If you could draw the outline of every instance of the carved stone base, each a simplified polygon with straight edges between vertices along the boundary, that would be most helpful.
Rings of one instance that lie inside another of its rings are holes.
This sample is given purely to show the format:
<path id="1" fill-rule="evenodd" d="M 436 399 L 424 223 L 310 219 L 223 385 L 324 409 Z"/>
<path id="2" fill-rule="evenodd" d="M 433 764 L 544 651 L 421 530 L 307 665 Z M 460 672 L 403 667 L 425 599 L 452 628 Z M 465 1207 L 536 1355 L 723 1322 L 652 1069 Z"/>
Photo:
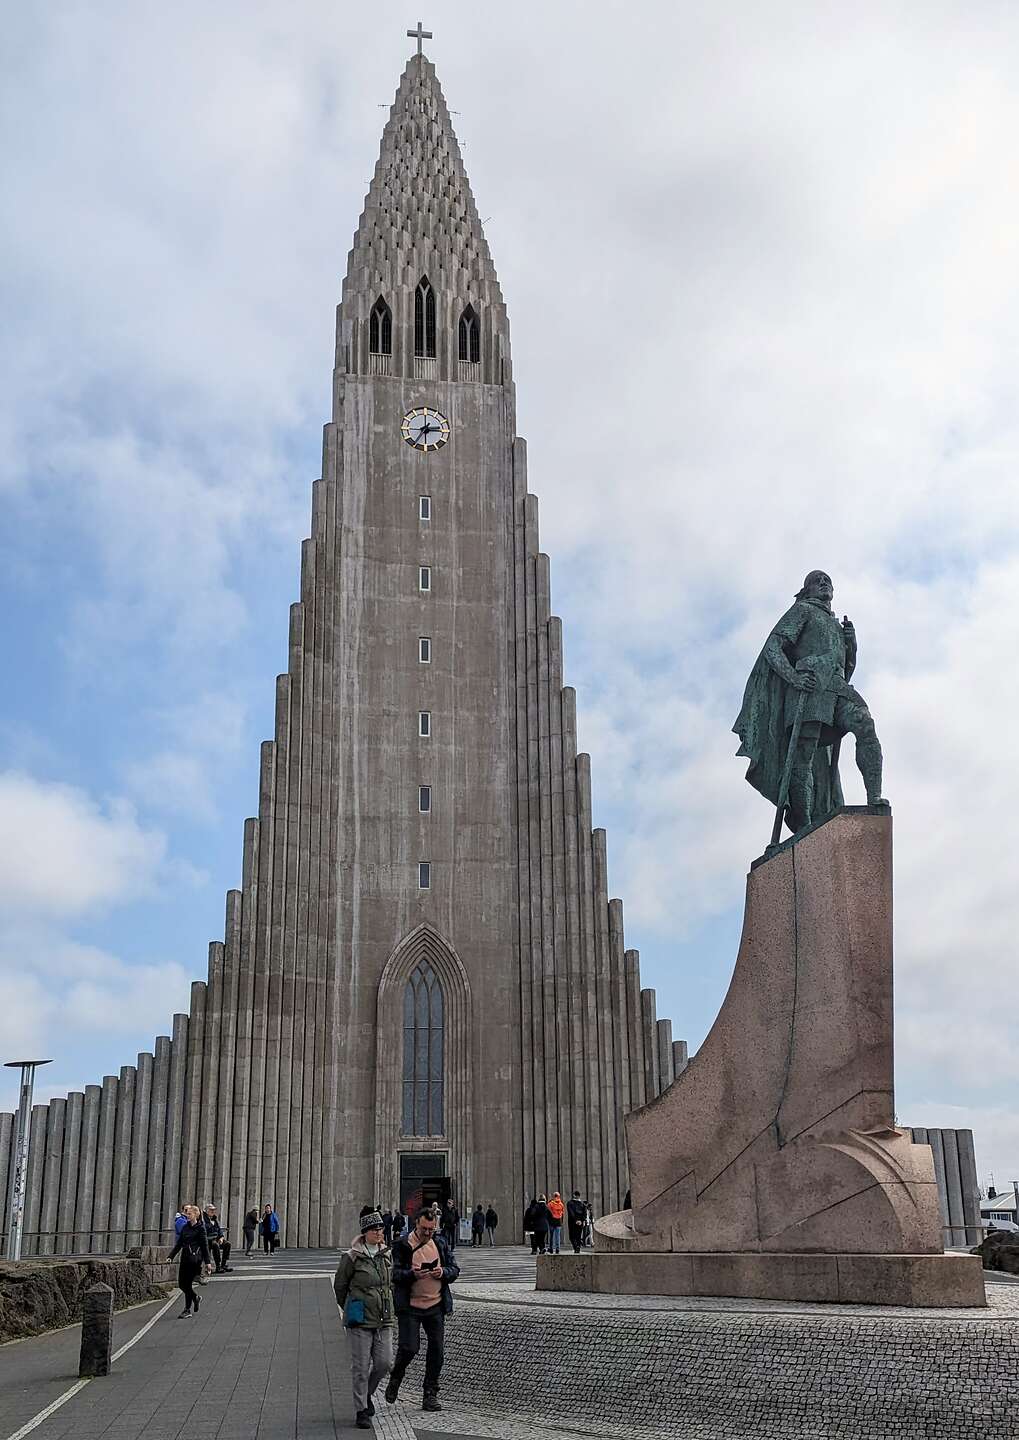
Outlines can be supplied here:
<path id="1" fill-rule="evenodd" d="M 630 1295 L 724 1297 L 861 1305 L 885 1305 L 931 1308 L 986 1307 L 986 1301 L 980 1256 L 949 1254 L 933 1255 L 761 1253 L 664 1253 L 611 1251 L 538 1257 L 536 1288 L 540 1290 Z"/>

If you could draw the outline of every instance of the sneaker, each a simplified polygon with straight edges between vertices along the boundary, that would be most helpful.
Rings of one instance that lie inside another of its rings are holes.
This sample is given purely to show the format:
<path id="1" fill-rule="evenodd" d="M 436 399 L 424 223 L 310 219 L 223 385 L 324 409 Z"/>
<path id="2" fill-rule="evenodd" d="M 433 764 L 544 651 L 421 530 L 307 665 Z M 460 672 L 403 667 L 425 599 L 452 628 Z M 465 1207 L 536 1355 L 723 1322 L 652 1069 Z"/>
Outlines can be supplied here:
<path id="1" fill-rule="evenodd" d="M 190 1318 L 192 1312 L 188 1309 L 180 1313 L 177 1318 Z"/>
<path id="2" fill-rule="evenodd" d="M 436 1395 L 425 1395 L 423 1401 L 422 1410 L 429 1412 L 440 1412 L 443 1408 Z"/>
<path id="3" fill-rule="evenodd" d="M 398 1398 L 399 1384 L 390 1380 L 387 1384 L 385 1391 L 385 1400 L 390 1405 L 395 1404 Z"/>
<path id="4" fill-rule="evenodd" d="M 372 1422 L 368 1410 L 356 1411 L 355 1422 L 357 1428 L 366 1429 L 372 1429 Z"/>

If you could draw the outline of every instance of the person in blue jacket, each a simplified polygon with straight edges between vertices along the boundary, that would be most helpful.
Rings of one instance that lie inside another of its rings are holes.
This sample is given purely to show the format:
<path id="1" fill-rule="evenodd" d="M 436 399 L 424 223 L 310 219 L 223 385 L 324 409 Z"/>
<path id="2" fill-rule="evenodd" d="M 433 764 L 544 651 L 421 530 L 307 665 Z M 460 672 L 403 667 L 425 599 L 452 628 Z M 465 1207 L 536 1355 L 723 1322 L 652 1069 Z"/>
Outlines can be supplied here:
<path id="1" fill-rule="evenodd" d="M 280 1224 L 278 1216 L 271 1204 L 266 1203 L 263 1209 L 260 1224 L 264 1253 L 270 1254 L 279 1246 L 279 1234 Z"/>

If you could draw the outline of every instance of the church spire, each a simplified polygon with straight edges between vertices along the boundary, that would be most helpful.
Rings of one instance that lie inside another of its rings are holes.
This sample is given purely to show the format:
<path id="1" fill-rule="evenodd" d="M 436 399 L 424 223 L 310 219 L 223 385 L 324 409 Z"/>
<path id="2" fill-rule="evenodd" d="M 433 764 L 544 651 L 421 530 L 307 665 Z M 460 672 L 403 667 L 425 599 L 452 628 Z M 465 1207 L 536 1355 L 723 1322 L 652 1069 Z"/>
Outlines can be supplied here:
<path id="1" fill-rule="evenodd" d="M 498 280 L 447 107 L 432 62 L 421 52 L 408 60 L 382 136 L 380 153 L 351 249 L 343 289 L 337 363 L 351 373 L 413 373 L 398 357 L 413 358 L 413 308 L 415 291 L 424 278 L 437 298 L 440 328 L 448 342 L 438 353 L 437 378 L 453 378 L 458 353 L 457 324 L 468 308 L 481 318 L 496 365 L 486 368 L 485 380 L 508 380 L 508 329 Z M 389 369 L 369 364 L 371 336 L 370 315 L 381 297 L 392 312 L 394 323 L 393 366 Z"/>

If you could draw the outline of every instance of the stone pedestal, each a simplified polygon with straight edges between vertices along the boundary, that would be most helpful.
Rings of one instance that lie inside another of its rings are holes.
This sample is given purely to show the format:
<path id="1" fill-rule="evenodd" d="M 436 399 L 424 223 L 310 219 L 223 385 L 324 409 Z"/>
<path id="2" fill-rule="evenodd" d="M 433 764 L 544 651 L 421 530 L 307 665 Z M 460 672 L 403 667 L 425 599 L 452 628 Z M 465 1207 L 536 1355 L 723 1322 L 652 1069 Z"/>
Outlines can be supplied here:
<path id="1" fill-rule="evenodd" d="M 590 1274 L 575 1266 L 576 1288 L 635 1293 L 708 1294 L 768 1298 L 932 1305 L 983 1304 L 983 1285 L 977 1257 L 945 1257 L 932 1154 L 895 1125 L 893 1091 L 892 909 L 891 817 L 887 811 L 846 808 L 753 867 L 748 878 L 743 936 L 733 978 L 716 1022 L 696 1057 L 664 1094 L 626 1119 L 633 1208 L 597 1221 Z M 539 1288 L 553 1283 L 549 1263 L 540 1267 Z"/>

